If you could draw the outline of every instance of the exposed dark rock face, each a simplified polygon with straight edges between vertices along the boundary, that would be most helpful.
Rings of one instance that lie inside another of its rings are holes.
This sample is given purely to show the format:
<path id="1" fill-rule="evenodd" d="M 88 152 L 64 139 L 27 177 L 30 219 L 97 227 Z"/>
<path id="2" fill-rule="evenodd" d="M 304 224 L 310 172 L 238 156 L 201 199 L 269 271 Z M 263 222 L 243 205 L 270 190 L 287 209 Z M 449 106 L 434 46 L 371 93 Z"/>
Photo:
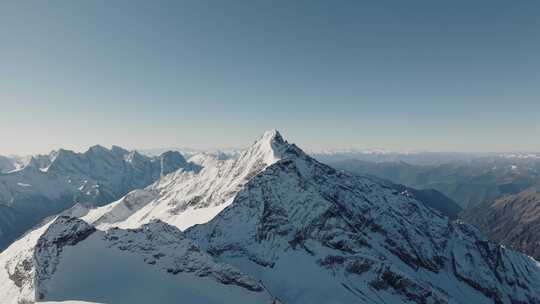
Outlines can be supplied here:
<path id="1" fill-rule="evenodd" d="M 65 246 L 73 246 L 82 241 L 96 231 L 94 227 L 79 219 L 63 216 L 56 219 L 47 229 L 45 233 L 38 240 L 34 250 L 35 276 L 37 280 L 42 281 L 50 279 L 54 274 L 58 265 L 60 256 Z M 38 283 L 36 290 L 36 296 L 39 300 L 44 299 L 46 294 L 44 290 L 40 288 Z"/>
<path id="2" fill-rule="evenodd" d="M 172 280 L 181 277 L 177 282 L 196 281 L 194 290 L 185 291 L 193 302 L 198 294 L 201 303 L 207 303 L 207 291 L 213 289 L 208 284 L 231 293 L 222 295 L 225 303 L 232 303 L 230 299 L 241 300 L 243 296 L 247 298 L 256 299 L 255 303 L 280 303 L 261 283 L 230 265 L 216 261 L 189 239 L 178 229 L 158 220 L 153 221 L 136 229 L 125 229 L 113 228 L 107 231 L 100 231 L 80 219 L 66 216 L 60 216 L 39 231 L 32 231 L 33 235 L 16 244 L 16 248 L 10 247 L 6 256 L 0 255 L 0 278 L 5 276 L 12 282 L 12 289 L 6 289 L 6 282 L 0 282 L 0 286 L 8 295 L 0 293 L 0 302 L 14 304 L 38 301 L 63 300 L 62 295 L 58 299 L 57 276 L 64 277 L 73 265 L 88 263 L 88 257 L 82 257 L 73 251 L 79 246 L 103 256 L 103 260 L 96 260 L 112 272 L 118 271 L 110 260 L 112 256 L 140 261 L 140 267 L 146 266 L 155 269 L 148 275 L 153 276 L 155 271 Z M 117 282 L 111 281 L 113 292 L 122 295 L 128 292 L 130 297 L 134 291 L 127 282 Z M 77 300 L 87 300 L 93 292 L 100 295 L 100 290 L 81 293 Z M 66 279 L 61 279 L 61 293 L 70 294 L 70 286 L 64 286 Z M 84 282 L 86 274 L 91 277 L 97 274 L 75 273 Z M 98 272 L 105 279 L 111 274 Z M 117 263 L 122 262 L 115 258 L 111 259 Z M 111 296 L 110 291 L 103 294 Z M 122 271 L 131 271 L 121 267 Z M 80 293 L 77 284 L 75 290 Z M 141 290 L 141 296 L 147 291 Z M 211 298 L 220 298 L 213 294 Z M 65 260 L 72 261 L 66 265 Z M 131 303 L 129 300 L 121 303 Z M 95 268 L 101 266 L 93 264 Z M 73 300 L 71 297 L 64 300 Z M 136 303 L 148 303 L 139 301 Z"/>

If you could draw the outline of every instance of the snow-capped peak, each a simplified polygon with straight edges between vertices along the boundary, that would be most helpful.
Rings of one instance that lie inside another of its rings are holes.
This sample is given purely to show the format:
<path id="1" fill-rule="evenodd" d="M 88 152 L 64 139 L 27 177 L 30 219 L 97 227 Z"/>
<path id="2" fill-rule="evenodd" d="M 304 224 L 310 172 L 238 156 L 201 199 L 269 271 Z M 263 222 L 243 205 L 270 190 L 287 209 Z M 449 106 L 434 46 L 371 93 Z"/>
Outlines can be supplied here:
<path id="1" fill-rule="evenodd" d="M 84 218 L 102 229 L 117 225 L 121 227 L 138 227 L 154 219 L 160 219 L 183 230 L 197 224 L 205 223 L 229 205 L 236 195 L 250 179 L 259 174 L 268 167 L 282 160 L 301 160 L 309 158 L 306 154 L 293 144 L 288 143 L 277 130 L 271 130 L 266 132 L 248 148 L 244 150 L 235 157 L 223 160 L 216 157 L 206 156 L 197 170 L 180 170 L 165 176 L 152 185 L 143 190 L 135 191 L 116 202 L 107 206 L 90 211 Z"/>
<path id="2" fill-rule="evenodd" d="M 274 163 L 281 158 L 280 151 L 284 145 L 288 144 L 277 130 L 273 129 L 265 132 L 252 146 L 243 153 L 243 155 L 257 156 L 263 159 L 265 164 L 269 165 Z"/>
<path id="3" fill-rule="evenodd" d="M 271 129 L 264 132 L 260 139 L 259 138 L 258 142 L 267 142 L 271 144 L 273 143 L 282 144 L 286 143 L 279 131 L 275 129 Z"/>
<path id="4" fill-rule="evenodd" d="M 261 160 L 267 166 L 271 165 L 280 160 L 298 158 L 308 158 L 307 154 L 295 145 L 290 143 L 283 138 L 279 131 L 274 129 L 265 132 L 251 147 L 241 154 L 240 159 L 244 159 L 248 156 L 255 159 Z"/>
<path id="5" fill-rule="evenodd" d="M 222 260 L 234 264 L 242 270 L 253 273 L 285 303 L 540 303 L 540 269 L 532 259 L 491 243 L 473 228 L 464 224 L 456 224 L 409 195 L 370 178 L 354 176 L 337 170 L 302 155 L 302 151 L 293 145 L 285 145 L 282 159 L 251 178 L 235 196 L 229 206 L 207 223 L 186 229 L 186 235 L 197 241 L 201 247 Z M 291 287 L 305 292 L 290 293 Z"/>

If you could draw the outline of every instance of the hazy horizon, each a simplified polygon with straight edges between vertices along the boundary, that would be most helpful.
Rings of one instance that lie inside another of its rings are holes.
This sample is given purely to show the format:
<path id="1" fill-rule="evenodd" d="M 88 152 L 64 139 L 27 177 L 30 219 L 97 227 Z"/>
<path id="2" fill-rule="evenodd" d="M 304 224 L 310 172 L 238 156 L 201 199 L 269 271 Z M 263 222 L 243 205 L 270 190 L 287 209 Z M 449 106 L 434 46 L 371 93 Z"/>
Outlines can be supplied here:
<path id="1" fill-rule="evenodd" d="M 476 1 L 343 1 L 338 5 L 320 1 L 180 1 L 99 1 L 76 1 L 40 2 L 3 1 L 0 5 L 0 69 L 0 155 L 46 153 L 59 147 L 82 151 L 95 144 L 140 149 L 181 146 L 203 149 L 225 147 L 245 147 L 268 129 L 277 128 L 291 141 L 308 150 L 380 147 L 391 150 L 416 150 L 462 152 L 497 152 L 540 151 L 540 1 Z"/>
<path id="2" fill-rule="evenodd" d="M 124 146 L 116 144 L 99 144 L 101 143 L 87 144 L 78 148 L 70 148 L 65 146 L 61 146 L 48 150 L 25 154 L 7 153 L 0 152 L 0 156 L 17 157 L 22 157 L 36 155 L 45 155 L 60 149 L 65 149 L 74 151 L 78 153 L 84 153 L 94 146 L 101 146 L 110 150 L 114 145 L 127 150 L 156 155 L 168 151 L 181 151 L 197 153 L 204 152 L 222 152 L 242 150 L 247 148 L 255 142 L 264 132 L 273 129 L 269 129 L 261 132 L 257 136 L 246 142 L 237 146 L 213 146 L 209 145 L 200 147 L 193 146 L 179 145 L 148 147 L 138 147 Z M 304 146 L 300 143 L 295 141 L 287 136 L 284 132 L 277 130 L 288 141 L 297 145 L 306 152 L 316 154 L 332 152 L 342 153 L 369 152 L 394 153 L 398 154 L 415 153 L 438 153 L 482 155 L 495 154 L 530 153 L 539 154 L 540 150 L 518 150 L 496 151 L 446 150 L 410 149 L 391 149 L 383 147 L 363 147 L 359 145 L 353 145 L 346 147 L 341 147 L 311 148 Z"/>

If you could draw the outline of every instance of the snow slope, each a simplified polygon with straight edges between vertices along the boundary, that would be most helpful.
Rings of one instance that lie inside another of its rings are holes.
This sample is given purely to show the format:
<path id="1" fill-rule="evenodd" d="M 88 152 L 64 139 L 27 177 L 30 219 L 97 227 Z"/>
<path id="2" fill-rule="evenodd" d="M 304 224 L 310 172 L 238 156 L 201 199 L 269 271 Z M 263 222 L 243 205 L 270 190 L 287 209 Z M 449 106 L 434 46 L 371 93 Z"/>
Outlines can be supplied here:
<path id="1" fill-rule="evenodd" d="M 273 298 L 261 284 L 231 266 L 213 261 L 212 257 L 202 251 L 176 228 L 159 221 L 155 221 L 133 230 L 112 229 L 108 231 L 98 231 L 92 226 L 79 219 L 67 217 L 59 217 L 16 243 L 0 255 L 0 264 L 5 267 L 0 268 L 0 303 L 11 304 L 38 301 L 79 301 L 103 303 L 178 303 L 179 299 L 187 303 L 273 303 Z"/>
<path id="2" fill-rule="evenodd" d="M 162 178 L 143 190 L 136 190 L 118 201 L 106 206 L 90 211 L 83 219 L 102 228 L 115 226 L 124 227 L 137 227 L 154 219 L 160 219 L 183 230 L 195 224 L 207 222 L 229 205 L 236 194 L 250 179 L 278 160 L 287 156 L 288 151 L 284 150 L 285 142 L 279 133 L 275 130 L 267 132 L 250 147 L 242 152 L 235 158 L 221 159 L 208 155 L 199 155 L 189 160 L 201 166 L 200 171 L 179 170 Z"/>

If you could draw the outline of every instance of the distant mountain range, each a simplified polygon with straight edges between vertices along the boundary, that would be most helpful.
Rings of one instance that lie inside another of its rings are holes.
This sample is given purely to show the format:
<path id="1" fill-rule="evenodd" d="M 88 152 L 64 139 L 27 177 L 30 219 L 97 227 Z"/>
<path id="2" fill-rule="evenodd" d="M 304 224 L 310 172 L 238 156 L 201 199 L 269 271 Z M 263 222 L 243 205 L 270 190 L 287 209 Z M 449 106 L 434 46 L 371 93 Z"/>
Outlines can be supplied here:
<path id="1" fill-rule="evenodd" d="M 310 154 L 320 161 L 327 163 L 332 163 L 349 160 L 359 160 L 378 163 L 387 162 L 403 162 L 414 165 L 437 165 L 458 162 L 467 162 L 479 159 L 502 159 L 540 161 L 540 153 L 524 152 L 501 153 L 497 152 L 440 152 L 418 151 L 399 152 L 382 149 L 341 149 L 339 150 L 333 150 L 311 151 Z"/>
<path id="2" fill-rule="evenodd" d="M 415 165 L 404 162 L 370 162 L 356 159 L 352 159 L 333 162 L 328 162 L 331 166 L 358 174 L 371 175 L 386 179 L 396 183 L 419 189 L 434 189 L 443 193 L 465 209 L 476 206 L 484 202 L 488 202 L 507 194 L 515 194 L 537 183 L 540 179 L 540 160 L 533 158 L 524 158 L 500 156 L 476 158 L 466 161 L 453 161 L 441 164 L 431 165 Z"/>
<path id="3" fill-rule="evenodd" d="M 361 176 L 338 170 L 319 162 L 285 139 L 276 131 L 268 131 L 251 146 L 232 158 L 223 159 L 207 154 L 193 156 L 176 171 L 164 175 L 145 188 L 132 191 L 113 203 L 95 208 L 78 204 L 28 233 L 0 254 L 0 302 L 8 304 L 73 300 L 107 303 L 176 303 L 180 300 L 193 303 L 507 303 L 540 303 L 540 265 L 529 257 L 491 242 L 472 226 L 459 221 L 453 221 L 418 197 L 411 189 L 374 178 Z"/>
<path id="4" fill-rule="evenodd" d="M 383 162 L 403 162 L 416 165 L 437 165 L 461 161 L 465 162 L 483 158 L 502 159 L 533 160 L 540 161 L 540 152 L 453 152 L 409 151 L 394 151 L 382 148 L 358 149 L 351 148 L 347 149 L 306 150 L 306 152 L 311 156 L 324 163 L 332 163 L 352 159 L 378 163 Z M 167 151 L 178 151 L 186 157 L 202 153 L 215 155 L 220 154 L 231 156 L 235 156 L 243 150 L 242 148 L 234 147 L 205 149 L 185 147 L 170 147 L 166 148 L 137 149 L 140 153 L 151 156 L 156 156 Z"/>
<path id="5" fill-rule="evenodd" d="M 195 170 L 197 167 L 188 163 L 179 152 L 167 152 L 155 157 L 148 157 L 133 151 L 128 151 L 115 146 L 110 150 L 100 146 L 94 146 L 84 153 L 77 153 L 67 150 L 54 151 L 47 155 L 40 155 L 29 158 L 24 165 L 8 168 L 7 172 L 0 173 L 0 250 L 33 226 L 37 224 L 46 217 L 62 211 L 78 203 L 90 206 L 98 206 L 114 201 L 134 189 L 143 188 L 161 177 L 182 167 Z"/>

